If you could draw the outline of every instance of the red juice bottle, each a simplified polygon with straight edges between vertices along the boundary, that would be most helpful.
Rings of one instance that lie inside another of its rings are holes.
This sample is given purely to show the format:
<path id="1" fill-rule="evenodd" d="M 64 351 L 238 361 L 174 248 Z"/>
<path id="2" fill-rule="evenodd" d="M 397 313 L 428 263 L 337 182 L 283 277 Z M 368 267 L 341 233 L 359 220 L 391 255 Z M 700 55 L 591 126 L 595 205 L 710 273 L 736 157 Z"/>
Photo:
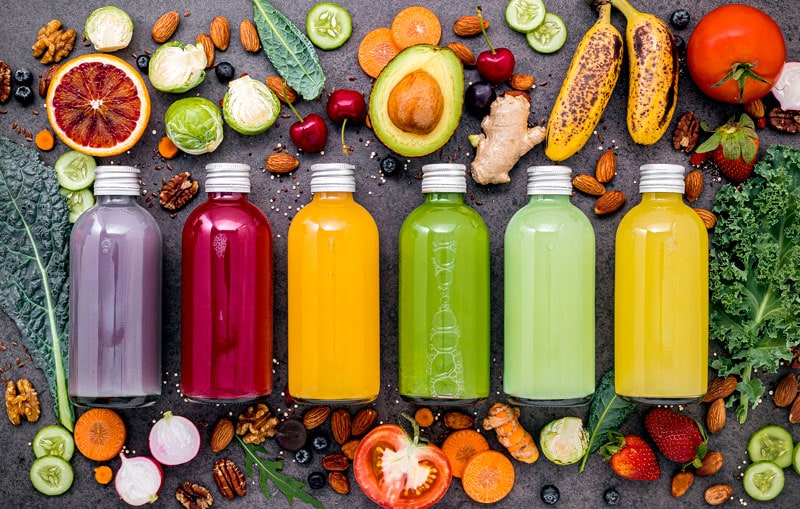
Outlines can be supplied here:
<path id="1" fill-rule="evenodd" d="M 181 385 L 184 396 L 192 400 L 213 402 L 250 400 L 270 394 L 272 389 L 272 337 L 273 319 L 272 298 L 273 240 L 271 226 L 262 211 L 249 202 L 250 182 L 248 165 L 229 163 L 207 164 L 206 192 L 209 198 L 190 214 L 183 228 L 182 241 L 182 321 Z"/>

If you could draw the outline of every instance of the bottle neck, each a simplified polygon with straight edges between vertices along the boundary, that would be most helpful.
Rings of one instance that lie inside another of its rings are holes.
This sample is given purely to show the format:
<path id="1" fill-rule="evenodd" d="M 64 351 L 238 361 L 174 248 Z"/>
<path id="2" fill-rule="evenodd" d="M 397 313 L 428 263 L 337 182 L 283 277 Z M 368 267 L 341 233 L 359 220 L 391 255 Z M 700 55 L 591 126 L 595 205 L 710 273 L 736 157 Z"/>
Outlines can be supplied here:
<path id="1" fill-rule="evenodd" d="M 216 202 L 246 202 L 249 200 L 248 193 L 241 192 L 215 191 L 208 193 L 208 200 Z"/>
<path id="2" fill-rule="evenodd" d="M 456 192 L 429 192 L 425 194 L 425 203 L 463 203 L 463 194 Z"/>
<path id="3" fill-rule="evenodd" d="M 677 202 L 682 203 L 682 194 L 675 192 L 645 192 L 641 194 L 642 201 L 653 202 L 657 203 L 670 204 Z"/>
<path id="4" fill-rule="evenodd" d="M 315 192 L 313 196 L 313 201 L 353 201 L 353 193 L 346 191 L 321 191 L 319 192 Z"/>
<path id="5" fill-rule="evenodd" d="M 98 205 L 108 205 L 121 206 L 125 205 L 136 204 L 135 200 L 136 196 L 132 195 L 97 195 L 96 198 Z"/>
<path id="6" fill-rule="evenodd" d="M 569 195 L 553 194 L 530 194 L 529 197 L 529 203 L 540 202 L 548 202 L 565 203 L 569 203 Z"/>

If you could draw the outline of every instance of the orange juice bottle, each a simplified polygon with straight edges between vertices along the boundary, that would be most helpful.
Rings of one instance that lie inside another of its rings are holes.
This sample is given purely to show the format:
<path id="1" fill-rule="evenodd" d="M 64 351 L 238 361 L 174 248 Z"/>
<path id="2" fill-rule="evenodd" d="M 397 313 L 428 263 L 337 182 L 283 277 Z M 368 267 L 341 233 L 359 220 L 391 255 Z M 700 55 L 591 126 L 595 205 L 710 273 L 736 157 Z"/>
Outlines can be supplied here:
<path id="1" fill-rule="evenodd" d="M 346 164 L 316 164 L 311 167 L 312 202 L 300 210 L 292 221 L 288 234 L 288 382 L 289 392 L 294 400 L 306 403 L 362 403 L 374 400 L 378 396 L 380 383 L 379 276 L 379 239 L 376 223 L 368 211 L 354 201 L 354 166 Z"/>
<path id="2" fill-rule="evenodd" d="M 682 165 L 649 164 L 641 167 L 640 191 L 642 196 L 641 203 L 629 211 L 619 224 L 616 237 L 615 284 L 615 386 L 619 395 L 638 402 L 665 404 L 695 402 L 704 396 L 707 387 L 708 365 L 708 234 L 699 216 L 683 202 L 684 180 Z"/>

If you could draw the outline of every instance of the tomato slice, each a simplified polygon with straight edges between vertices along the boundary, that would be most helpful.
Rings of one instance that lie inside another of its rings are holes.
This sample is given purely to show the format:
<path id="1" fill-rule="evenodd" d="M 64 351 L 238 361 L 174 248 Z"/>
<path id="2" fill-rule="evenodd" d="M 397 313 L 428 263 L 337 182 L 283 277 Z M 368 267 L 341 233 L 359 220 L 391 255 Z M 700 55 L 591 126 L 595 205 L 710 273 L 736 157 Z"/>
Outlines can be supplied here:
<path id="1" fill-rule="evenodd" d="M 443 497 L 449 487 L 452 477 L 450 465 L 444 453 L 435 445 L 421 442 L 419 436 L 419 428 L 414 421 L 414 437 L 410 437 L 400 426 L 393 424 L 384 424 L 375 428 L 362 439 L 355 453 L 353 463 L 355 479 L 364 493 L 373 501 L 385 508 L 395 508 L 418 509 L 431 507 Z"/>

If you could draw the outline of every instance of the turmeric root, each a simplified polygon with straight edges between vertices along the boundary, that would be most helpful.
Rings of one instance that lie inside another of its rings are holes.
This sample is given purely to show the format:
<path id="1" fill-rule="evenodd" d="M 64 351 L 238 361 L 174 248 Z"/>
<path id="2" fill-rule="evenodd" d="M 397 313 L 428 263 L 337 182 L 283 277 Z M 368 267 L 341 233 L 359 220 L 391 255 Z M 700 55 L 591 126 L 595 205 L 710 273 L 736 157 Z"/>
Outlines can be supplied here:
<path id="1" fill-rule="evenodd" d="M 509 173 L 520 158 L 545 139 L 545 129 L 539 126 L 528 127 L 528 120 L 530 109 L 530 102 L 526 97 L 505 94 L 499 97 L 492 103 L 490 113 L 480 122 L 484 133 L 476 137 L 476 154 L 471 166 L 471 173 L 475 181 L 481 185 L 506 183 L 510 181 Z"/>
<path id="2" fill-rule="evenodd" d="M 483 429 L 488 430 L 495 430 L 499 441 L 515 459 L 527 463 L 535 463 L 539 456 L 539 451 L 530 433 L 523 428 L 519 421 L 519 408 L 511 406 L 505 403 L 497 402 L 489 409 L 487 417 L 483 421 Z"/>

